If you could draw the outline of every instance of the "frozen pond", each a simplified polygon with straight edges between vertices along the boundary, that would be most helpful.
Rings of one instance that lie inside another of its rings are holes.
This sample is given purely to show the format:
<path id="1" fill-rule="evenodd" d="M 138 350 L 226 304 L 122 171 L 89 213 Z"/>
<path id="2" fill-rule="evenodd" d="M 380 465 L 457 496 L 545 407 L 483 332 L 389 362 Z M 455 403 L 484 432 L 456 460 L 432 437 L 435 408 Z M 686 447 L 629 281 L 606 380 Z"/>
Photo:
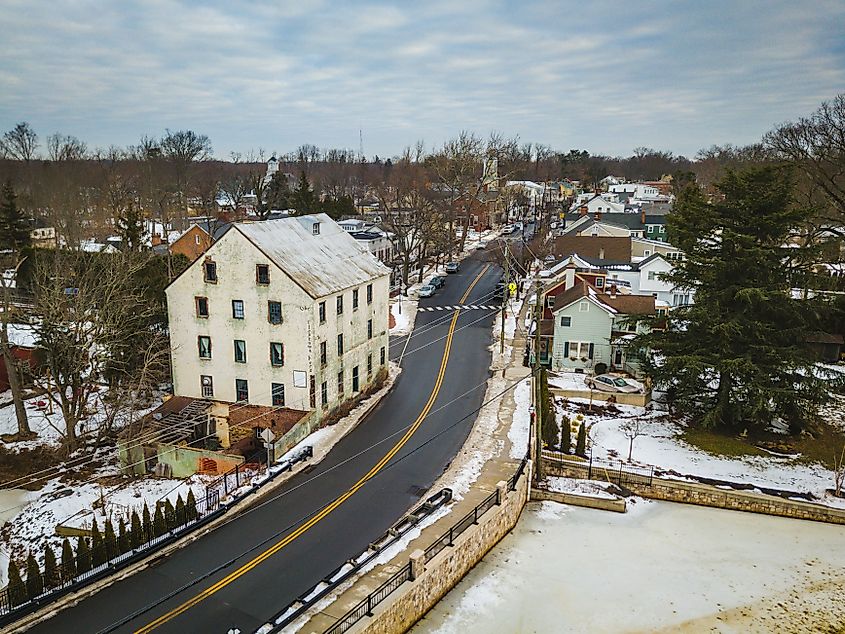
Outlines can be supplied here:
<path id="1" fill-rule="evenodd" d="M 627 515 L 567 506 L 551 502 L 529 503 L 516 530 L 506 538 L 411 631 L 415 634 L 440 633 L 650 632 L 655 631 L 786 632 L 839 631 L 845 624 L 845 527 L 678 504 L 638 500 Z"/>

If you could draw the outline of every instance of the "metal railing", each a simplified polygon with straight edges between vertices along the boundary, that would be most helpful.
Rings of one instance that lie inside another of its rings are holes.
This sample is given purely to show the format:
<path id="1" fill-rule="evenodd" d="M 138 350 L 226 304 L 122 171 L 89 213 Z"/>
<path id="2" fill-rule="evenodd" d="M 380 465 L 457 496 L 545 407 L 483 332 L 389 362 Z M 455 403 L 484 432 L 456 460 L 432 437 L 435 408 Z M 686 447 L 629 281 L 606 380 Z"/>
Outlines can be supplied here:
<path id="1" fill-rule="evenodd" d="M 326 630 L 325 634 L 342 634 L 350 629 L 361 619 L 365 616 L 372 616 L 372 611 L 374 607 L 383 601 L 406 581 L 412 580 L 411 571 L 411 564 L 409 561 L 404 567 L 361 601 L 336 622 L 333 626 Z M 428 562 L 444 549 L 453 546 L 456 538 L 472 526 L 477 524 L 479 519 L 493 507 L 502 503 L 499 488 L 489 495 L 472 510 L 454 524 L 427 548 L 424 552 L 424 561 Z M 529 458 L 527 453 L 515 473 L 507 482 L 507 491 L 514 491 L 527 466 Z"/>
<path id="2" fill-rule="evenodd" d="M 598 479 L 624 486 L 628 484 L 634 484 L 646 486 L 652 486 L 655 468 L 651 465 L 634 465 L 621 460 L 613 461 L 591 458 L 584 461 L 575 460 L 571 455 L 549 450 L 543 450 L 543 458 L 583 472 L 584 477 L 588 479 Z"/>
<path id="3" fill-rule="evenodd" d="M 411 580 L 411 562 L 407 564 L 349 611 L 342 618 L 326 631 L 326 634 L 343 634 L 353 627 L 363 616 L 372 616 L 372 610 L 405 582 Z"/>
<path id="4" fill-rule="evenodd" d="M 76 570 L 78 565 L 74 554 L 74 568 L 58 565 L 56 575 L 51 579 L 41 570 L 41 584 L 30 584 L 44 589 L 33 597 L 25 581 L 19 586 L 10 586 L 0 589 L 0 624 L 8 621 L 14 611 L 22 614 L 55 600 L 60 594 L 75 590 L 145 557 L 161 547 L 173 542 L 224 512 L 230 503 L 222 504 L 219 485 L 226 481 L 219 478 L 206 488 L 205 495 L 197 498 L 195 502 L 196 515 L 192 508 L 185 516 L 174 519 L 165 517 L 165 530 L 157 529 L 152 520 L 146 530 L 142 525 L 139 545 L 122 551 L 118 542 L 117 552 L 106 552 L 105 561 L 81 573 Z M 312 447 L 307 446 L 289 460 L 280 463 L 277 474 L 288 471 L 297 463 L 313 456 Z M 236 477 L 240 485 L 250 484 L 241 469 Z M 159 500 L 157 504 L 165 515 L 165 500 Z M 260 483 L 252 485 L 251 492 L 260 487 Z M 154 515 L 156 509 L 155 505 L 149 512 Z M 126 527 L 132 540 L 131 527 Z M 223 476 L 231 476 L 233 470 Z"/>

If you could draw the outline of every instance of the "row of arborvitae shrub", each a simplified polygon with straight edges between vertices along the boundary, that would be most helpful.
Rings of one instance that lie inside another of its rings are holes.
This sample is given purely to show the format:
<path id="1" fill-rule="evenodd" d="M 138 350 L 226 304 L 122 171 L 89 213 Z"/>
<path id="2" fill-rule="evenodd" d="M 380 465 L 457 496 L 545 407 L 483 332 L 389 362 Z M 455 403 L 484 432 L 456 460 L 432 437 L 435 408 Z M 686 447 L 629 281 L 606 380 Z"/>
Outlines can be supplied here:
<path id="1" fill-rule="evenodd" d="M 32 551 L 28 555 L 25 568 L 26 577 L 24 582 L 20 569 L 12 558 L 8 569 L 8 592 L 11 607 L 15 607 L 52 589 L 66 585 L 81 575 L 124 554 L 139 548 L 153 539 L 196 519 L 198 514 L 193 491 L 189 491 L 185 502 L 179 494 L 175 507 L 169 500 L 156 505 L 155 513 L 151 514 L 145 503 L 140 518 L 136 510 L 132 512 L 129 528 L 121 516 L 116 532 L 112 520 L 107 520 L 102 533 L 94 518 L 90 538 L 78 537 L 75 552 L 69 539 L 65 538 L 62 543 L 60 564 L 52 547 L 48 543 L 44 554 L 44 566 L 43 571 Z"/>

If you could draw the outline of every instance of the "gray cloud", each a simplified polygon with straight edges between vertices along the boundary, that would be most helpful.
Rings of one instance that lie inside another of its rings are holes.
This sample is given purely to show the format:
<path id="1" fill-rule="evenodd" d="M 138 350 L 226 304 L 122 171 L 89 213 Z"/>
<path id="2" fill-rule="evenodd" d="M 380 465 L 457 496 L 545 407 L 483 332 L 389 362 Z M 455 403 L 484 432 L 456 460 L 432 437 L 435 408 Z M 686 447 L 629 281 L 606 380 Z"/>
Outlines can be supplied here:
<path id="1" fill-rule="evenodd" d="M 335 7 L 325 2 L 190 3 L 171 0 L 126 0 L 121 3 L 7 0 L 0 7 L 4 36 L 0 42 L 0 125 L 5 130 L 19 120 L 29 120 L 43 136 L 57 130 L 84 138 L 92 145 L 127 144 L 167 128 L 189 127 L 211 136 L 218 156 L 257 147 L 284 152 L 306 142 L 324 146 L 357 146 L 360 127 L 368 154 L 392 155 L 421 138 L 432 147 L 463 128 L 485 133 L 493 129 L 564 149 L 584 147 L 596 152 L 625 154 L 642 144 L 688 154 L 713 143 L 754 141 L 774 123 L 806 114 L 845 86 L 845 5 L 835 0 L 804 3 L 777 1 L 682 3 L 668 1 L 567 3 L 555 2 L 438 1 L 419 3 L 348 2 Z"/>

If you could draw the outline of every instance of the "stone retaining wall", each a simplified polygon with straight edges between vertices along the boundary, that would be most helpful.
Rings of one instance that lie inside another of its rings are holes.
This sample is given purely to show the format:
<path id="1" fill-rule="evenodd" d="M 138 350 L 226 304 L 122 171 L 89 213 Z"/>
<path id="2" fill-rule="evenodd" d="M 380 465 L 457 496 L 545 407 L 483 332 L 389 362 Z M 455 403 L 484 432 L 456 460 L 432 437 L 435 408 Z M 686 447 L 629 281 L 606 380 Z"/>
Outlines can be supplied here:
<path id="1" fill-rule="evenodd" d="M 567 399 L 574 398 L 591 399 L 596 402 L 604 402 L 611 396 L 615 397 L 617 403 L 641 407 L 645 407 L 651 400 L 651 391 L 644 394 L 630 393 L 609 393 L 598 390 L 580 389 L 568 389 L 558 388 L 550 385 L 549 390 L 552 395 L 563 397 Z"/>
<path id="2" fill-rule="evenodd" d="M 410 556 L 414 581 L 405 583 L 386 600 L 375 609 L 372 617 L 361 619 L 350 632 L 373 634 L 394 634 L 406 631 L 420 619 L 447 593 L 484 557 L 486 553 L 514 528 L 528 499 L 529 481 L 531 470 L 529 466 L 520 479 L 514 491 L 508 492 L 504 482 L 499 483 L 503 501 L 499 506 L 495 506 L 481 517 L 477 526 L 471 527 L 458 537 L 452 547 L 446 547 L 428 562 L 424 562 L 423 551 L 417 550 Z"/>
<path id="3" fill-rule="evenodd" d="M 625 499 L 621 497 L 613 499 L 609 498 L 602 498 L 571 493 L 551 491 L 545 489 L 531 488 L 531 501 L 537 501 L 548 500 L 560 503 L 589 508 L 625 513 L 626 511 L 626 503 Z"/>
<path id="4" fill-rule="evenodd" d="M 845 509 L 839 509 L 797 500 L 791 500 L 755 492 L 720 488 L 715 486 L 655 477 L 650 485 L 633 482 L 626 482 L 625 487 L 637 495 L 647 498 L 786 517 L 837 524 L 845 524 Z M 582 466 L 546 459 L 543 466 L 546 473 L 567 477 L 587 478 L 589 469 L 587 465 Z M 603 480 L 601 470 L 593 469 L 593 478 Z"/>

